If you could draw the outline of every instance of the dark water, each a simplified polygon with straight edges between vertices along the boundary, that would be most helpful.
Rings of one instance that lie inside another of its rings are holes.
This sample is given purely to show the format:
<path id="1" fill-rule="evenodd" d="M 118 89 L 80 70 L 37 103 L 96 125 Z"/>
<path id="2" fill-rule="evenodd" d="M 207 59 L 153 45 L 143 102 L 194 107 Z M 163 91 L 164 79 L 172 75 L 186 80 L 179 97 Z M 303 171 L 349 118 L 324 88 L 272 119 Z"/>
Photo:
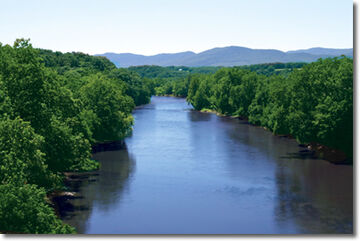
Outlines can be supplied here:
<path id="1" fill-rule="evenodd" d="M 71 201 L 76 211 L 66 213 L 64 220 L 77 228 L 79 233 L 115 234 L 224 234 L 323 233 L 353 233 L 353 166 L 334 165 L 322 160 L 313 159 L 308 153 L 293 140 L 277 137 L 259 127 L 250 126 L 243 121 L 192 111 L 183 99 L 167 97 L 152 97 L 152 103 L 136 110 L 134 114 L 135 120 L 133 135 L 126 139 L 127 150 L 113 150 L 94 154 L 94 158 L 101 161 L 101 171 L 76 185 L 81 197 Z"/>

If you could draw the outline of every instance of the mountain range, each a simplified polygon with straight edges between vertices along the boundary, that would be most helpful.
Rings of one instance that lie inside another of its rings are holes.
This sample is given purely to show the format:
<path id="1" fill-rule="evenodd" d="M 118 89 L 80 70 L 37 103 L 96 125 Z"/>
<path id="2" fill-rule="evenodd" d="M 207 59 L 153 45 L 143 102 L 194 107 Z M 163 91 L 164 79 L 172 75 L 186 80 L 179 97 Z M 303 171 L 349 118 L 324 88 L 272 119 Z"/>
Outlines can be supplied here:
<path id="1" fill-rule="evenodd" d="M 320 58 L 334 57 L 344 55 L 349 57 L 353 57 L 353 48 L 345 49 L 320 48 L 313 48 L 301 50 L 297 50 L 284 52 L 279 50 L 271 49 L 254 49 L 236 46 L 230 46 L 228 47 L 214 48 L 199 53 L 195 53 L 190 51 L 184 52 L 159 54 L 150 56 L 128 53 L 111 53 L 97 54 L 97 56 L 104 56 L 114 63 L 118 67 L 124 67 L 146 65 L 173 66 L 187 66 L 191 67 L 208 66 L 233 66 L 280 62 L 284 63 L 289 62 L 313 62 Z"/>

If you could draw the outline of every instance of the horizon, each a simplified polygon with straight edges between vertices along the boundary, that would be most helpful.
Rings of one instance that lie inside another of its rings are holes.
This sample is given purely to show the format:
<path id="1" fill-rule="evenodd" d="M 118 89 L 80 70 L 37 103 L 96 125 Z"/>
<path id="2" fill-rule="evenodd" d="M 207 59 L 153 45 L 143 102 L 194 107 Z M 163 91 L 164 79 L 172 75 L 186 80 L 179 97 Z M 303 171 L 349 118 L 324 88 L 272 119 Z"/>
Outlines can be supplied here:
<path id="1" fill-rule="evenodd" d="M 19 0 L 4 0 L 0 12 L 0 21 L 4 23 L 0 30 L 3 34 L 0 43 L 12 45 L 16 38 L 30 38 L 34 47 L 63 52 L 81 52 L 93 55 L 109 52 L 118 53 L 131 53 L 149 56 L 161 53 L 175 53 L 189 51 L 196 53 L 202 52 L 211 48 L 229 46 L 246 46 L 253 49 L 274 49 L 286 52 L 292 50 L 307 49 L 319 46 L 326 48 L 353 48 L 353 1 L 330 0 L 326 2 L 306 0 L 298 1 L 275 0 L 270 2 L 265 0 L 249 1 L 223 0 L 175 1 L 155 0 L 151 1 L 136 0 L 128 2 L 105 0 L 100 3 L 94 0 L 83 0 L 75 1 L 65 0 L 60 2 L 35 0 L 31 1 Z"/>
<path id="2" fill-rule="evenodd" d="M 207 49 L 205 49 L 201 51 L 197 51 L 187 50 L 176 52 L 160 52 L 152 54 L 146 54 L 131 52 L 120 52 L 108 51 L 100 53 L 92 53 L 92 54 L 80 51 L 72 50 L 74 51 L 63 51 L 54 49 L 44 48 L 38 46 L 34 46 L 33 41 L 32 43 L 31 38 L 27 38 L 21 37 L 24 39 L 28 39 L 30 40 L 30 44 L 35 48 L 41 49 L 50 50 L 54 52 L 68 53 L 77 52 L 91 55 L 112 54 L 129 54 L 140 55 L 148 57 L 157 55 L 166 54 L 175 54 L 180 53 L 191 52 L 197 54 L 204 52 L 208 50 L 219 48 L 236 47 L 245 48 L 255 50 L 275 50 L 280 51 L 285 53 L 287 52 L 305 50 L 322 48 L 320 49 L 337 49 L 342 50 L 349 49 L 353 49 L 353 46 L 349 47 L 340 48 L 332 47 L 326 47 L 318 46 L 306 48 L 292 49 L 287 50 L 285 51 L 280 49 L 270 48 L 251 48 L 253 47 L 231 45 L 227 46 L 218 46 Z M 0 44 L 8 45 L 12 46 L 16 38 L 12 43 L 5 43 L 5 44 L 0 41 Z M 21 39 L 22 38 L 18 38 L 16 39 Z"/>
<path id="3" fill-rule="evenodd" d="M 280 51 L 285 53 L 293 51 L 298 51 L 314 49 L 333 49 L 344 50 L 353 49 L 353 46 L 348 48 L 342 48 L 322 47 L 312 47 L 304 49 L 292 49 L 285 51 L 279 49 L 271 48 L 266 49 L 264 48 L 254 48 L 243 46 L 238 46 L 230 45 L 232 46 L 213 47 L 213 48 L 202 50 L 204 51 L 197 52 L 189 50 L 188 51 L 172 52 L 161 52 L 149 55 L 139 53 L 123 52 L 118 52 L 108 51 L 108 52 L 92 54 L 92 55 L 111 54 L 127 54 L 140 55 L 148 57 L 157 55 L 166 54 L 173 54 L 191 52 L 197 54 L 213 49 L 219 48 L 236 47 L 245 48 L 255 50 L 271 50 Z M 53 50 L 51 51 L 55 51 L 57 50 Z"/>

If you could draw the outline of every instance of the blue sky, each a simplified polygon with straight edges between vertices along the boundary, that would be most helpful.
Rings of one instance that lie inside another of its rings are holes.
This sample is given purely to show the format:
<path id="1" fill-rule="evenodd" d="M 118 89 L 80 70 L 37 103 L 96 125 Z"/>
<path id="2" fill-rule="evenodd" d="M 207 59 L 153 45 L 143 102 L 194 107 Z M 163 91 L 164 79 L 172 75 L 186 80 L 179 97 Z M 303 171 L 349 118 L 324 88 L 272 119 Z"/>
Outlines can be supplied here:
<path id="1" fill-rule="evenodd" d="M 58 1 L 51 0 L 0 0 L 0 42 L 4 44 L 12 44 L 15 39 L 21 37 L 30 38 L 33 46 L 65 52 L 72 51 L 79 51 L 91 54 L 107 52 L 129 52 L 148 55 L 159 53 L 170 53 L 190 50 L 198 52 L 215 47 L 220 47 L 234 45 L 262 49 L 278 49 L 284 51 L 314 47 L 351 48 L 353 44 L 353 2 L 349 0 L 171 0 L 65 0 Z"/>

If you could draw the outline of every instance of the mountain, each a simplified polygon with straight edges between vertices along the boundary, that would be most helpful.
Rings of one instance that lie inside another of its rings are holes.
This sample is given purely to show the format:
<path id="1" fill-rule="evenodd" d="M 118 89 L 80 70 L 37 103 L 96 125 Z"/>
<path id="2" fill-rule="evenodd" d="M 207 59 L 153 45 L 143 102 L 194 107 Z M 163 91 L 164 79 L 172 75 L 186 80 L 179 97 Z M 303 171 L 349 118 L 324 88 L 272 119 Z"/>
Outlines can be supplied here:
<path id="1" fill-rule="evenodd" d="M 279 50 L 269 49 L 253 49 L 244 47 L 230 46 L 229 47 L 215 48 L 198 53 L 195 53 L 190 51 L 171 54 L 160 54 L 149 56 L 127 53 L 122 53 L 118 54 L 114 53 L 110 53 L 98 54 L 98 56 L 105 56 L 118 67 L 124 67 L 144 65 L 175 66 L 187 66 L 191 67 L 208 66 L 227 66 L 246 65 L 279 62 L 313 62 L 320 58 L 332 57 L 336 56 L 345 55 L 351 57 L 353 56 L 353 49 L 347 49 L 314 48 L 309 49 L 284 52 Z"/>
<path id="2" fill-rule="evenodd" d="M 346 49 L 336 49 L 326 48 L 316 47 L 318 48 L 313 48 L 301 50 L 289 51 L 286 53 L 306 53 L 314 55 L 324 55 L 337 56 L 344 55 L 349 56 L 353 56 L 353 50 L 352 48 Z"/>

